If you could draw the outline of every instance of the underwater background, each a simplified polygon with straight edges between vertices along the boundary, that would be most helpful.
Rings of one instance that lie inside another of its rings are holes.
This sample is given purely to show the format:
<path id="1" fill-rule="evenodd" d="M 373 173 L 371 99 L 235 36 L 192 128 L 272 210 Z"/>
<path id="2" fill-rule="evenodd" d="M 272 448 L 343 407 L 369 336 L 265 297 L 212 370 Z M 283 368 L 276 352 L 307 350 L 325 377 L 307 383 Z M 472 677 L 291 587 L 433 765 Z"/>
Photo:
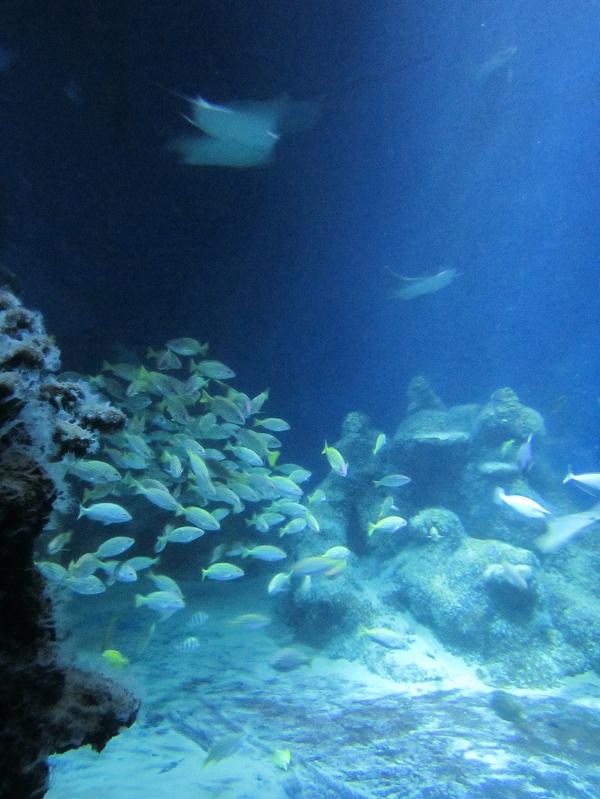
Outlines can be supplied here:
<path id="1" fill-rule="evenodd" d="M 85 455 L 114 464 L 120 480 L 77 475 L 70 450 L 62 472 L 44 450 L 61 499 L 35 557 L 53 592 L 64 657 L 108 675 L 142 700 L 138 722 L 98 755 L 85 748 L 51 757 L 50 799 L 86 799 L 110 788 L 115 796 L 330 797 L 590 797 L 598 795 L 599 600 L 599 414 L 600 2 L 585 0 L 334 1 L 37 2 L 6 0 L 0 5 L 0 261 L 14 276 L 22 306 L 40 310 L 68 380 L 87 382 L 127 418 L 126 430 L 101 437 Z M 56 572 L 121 534 L 136 540 L 127 557 L 160 557 L 160 571 L 179 582 L 186 603 L 167 609 L 136 599 L 155 590 L 141 567 L 132 586 L 121 566 L 95 575 L 105 586 L 97 591 Z M 196 114 L 221 112 L 251 127 L 269 153 L 263 164 L 196 164 L 182 136 L 216 136 Z M 210 480 L 239 492 L 251 482 L 259 497 L 239 496 L 217 530 L 184 508 L 215 509 Z M 308 515 L 286 512 L 282 527 L 301 517 L 305 527 L 282 534 L 247 521 L 284 499 L 303 502 Z M 94 501 L 124 505 L 133 520 L 75 518 Z M 206 534 L 188 543 L 155 544 L 182 517 Z M 243 580 L 200 573 L 223 561 L 246 570 Z M 251 481 L 261 475 L 298 483 L 299 495 L 284 481 L 274 496 Z M 179 387 L 139 375 L 140 365 L 182 381 Z M 280 569 L 273 551 L 250 555 L 253 546 L 284 548 L 289 564 Z M 237 435 L 243 427 L 275 435 L 280 445 Z M 274 574 L 292 575 L 281 591 L 266 591 Z M 181 359 L 163 369 L 147 348 Z M 336 545 L 349 553 L 306 565 Z M 84 489 L 108 483 L 112 493 L 83 496 Z M 67 529 L 72 536 L 51 553 L 47 545 Z M 199 421 L 213 411 L 222 437 Z M 177 342 L 184 337 L 211 346 L 207 352 Z M 146 459 L 131 472 L 123 453 Z M 121 386 L 103 392 L 101 373 Z M 180 388 L 192 374 L 206 383 Z"/>

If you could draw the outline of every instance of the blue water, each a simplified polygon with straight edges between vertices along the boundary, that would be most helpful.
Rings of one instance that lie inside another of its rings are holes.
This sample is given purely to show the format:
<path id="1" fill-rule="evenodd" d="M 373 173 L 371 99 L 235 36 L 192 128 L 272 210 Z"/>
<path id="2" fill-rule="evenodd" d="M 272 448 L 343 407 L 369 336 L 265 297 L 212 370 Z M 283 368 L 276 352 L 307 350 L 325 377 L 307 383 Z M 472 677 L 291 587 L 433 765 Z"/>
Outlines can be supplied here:
<path id="1" fill-rule="evenodd" d="M 425 372 L 449 401 L 481 400 L 504 383 L 543 408 L 567 394 L 569 425 L 583 435 L 597 419 L 595 390 L 598 299 L 593 288 L 599 259 L 595 210 L 599 203 L 597 132 L 600 110 L 598 51 L 599 5 L 588 0 L 566 7 L 562 2 L 441 3 L 308 3 L 300 10 L 265 1 L 257 11 L 242 2 L 111 4 L 89 7 L 66 3 L 61 14 L 44 14 L 43 4 L 4 3 L 3 36 L 20 58 L 1 78 L 3 110 L 3 257 L 22 278 L 30 304 L 42 306 L 71 366 L 93 370 L 115 344 L 137 349 L 180 333 L 199 334 L 257 390 L 272 384 L 281 410 L 304 431 L 295 441 L 299 456 L 311 457 L 303 443 L 331 436 L 344 412 L 359 407 L 383 423 L 395 415 L 409 377 Z M 281 92 L 322 101 L 322 116 L 314 131 L 283 141 L 271 168 L 250 170 L 200 169 L 181 166 L 165 149 L 166 140 L 181 132 L 183 103 L 170 93 L 201 94 L 214 101 L 267 98 Z M 448 264 L 463 273 L 459 282 L 446 292 L 409 306 L 386 301 L 381 281 L 385 264 L 409 275 L 431 273 Z M 518 48 L 513 59 L 482 82 L 473 78 L 477 67 L 508 46 Z M 71 102 L 65 91 L 73 81 L 81 102 Z"/>
<path id="2" fill-rule="evenodd" d="M 561 470 L 576 452 L 579 471 L 598 471 L 599 372 L 600 162 L 600 1 L 514 0 L 308 1 L 288 4 L 277 0 L 144 1 L 87 3 L 5 0 L 0 11 L 1 46 L 13 57 L 0 74 L 0 260 L 17 275 L 25 304 L 41 310 L 62 351 L 64 368 L 94 374 L 104 359 L 134 358 L 178 335 L 210 341 L 211 354 L 236 370 L 236 385 L 252 396 L 270 385 L 272 414 L 290 421 L 286 457 L 325 475 L 322 441 L 337 439 L 344 415 L 357 409 L 369 415 L 376 428 L 392 433 L 406 410 L 405 388 L 414 375 L 425 374 L 447 405 L 486 401 L 494 390 L 507 385 L 546 417 L 550 455 Z M 320 104 L 316 127 L 281 140 L 272 164 L 264 168 L 234 169 L 181 165 L 166 143 L 184 131 L 185 96 L 201 95 L 214 102 L 269 99 L 281 93 Z M 384 268 L 417 277 L 453 267 L 460 273 L 455 282 L 437 293 L 406 302 L 387 297 Z M 515 50 L 506 60 L 484 67 L 509 47 Z"/>

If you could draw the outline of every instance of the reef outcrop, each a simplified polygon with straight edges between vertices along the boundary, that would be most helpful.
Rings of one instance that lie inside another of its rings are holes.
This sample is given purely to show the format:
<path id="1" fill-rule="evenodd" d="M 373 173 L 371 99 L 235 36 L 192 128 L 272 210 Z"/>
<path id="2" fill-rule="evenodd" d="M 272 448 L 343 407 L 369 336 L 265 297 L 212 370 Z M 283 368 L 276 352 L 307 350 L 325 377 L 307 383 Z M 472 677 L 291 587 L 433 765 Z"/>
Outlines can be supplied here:
<path id="1" fill-rule="evenodd" d="M 342 543 L 353 551 L 345 573 L 314 581 L 309 591 L 297 586 L 284 606 L 285 617 L 296 629 L 299 640 L 326 646 L 330 652 L 360 659 L 382 673 L 406 679 L 407 666 L 396 673 L 389 652 L 377 657 L 357 630 L 366 626 L 387 627 L 410 641 L 412 625 L 421 625 L 449 650 L 481 669 L 493 684 L 550 685 L 565 676 L 600 667 L 598 642 L 597 601 L 587 573 L 600 567 L 593 533 L 566 555 L 545 552 L 535 543 L 546 530 L 546 518 L 521 513 L 498 499 L 498 489 L 552 507 L 552 518 L 574 510 L 573 498 L 545 454 L 545 423 L 539 412 L 523 404 L 510 388 L 497 389 L 486 403 L 446 407 L 424 377 L 413 379 L 408 390 L 407 414 L 382 448 L 373 447 L 379 433 L 364 414 L 352 413 L 345 420 L 337 447 L 349 465 L 347 478 L 331 472 L 319 486 L 328 500 L 314 509 L 322 530 L 318 533 L 307 532 L 297 544 L 299 557 L 321 545 L 322 549 Z M 405 518 L 406 524 L 392 533 L 374 530 L 367 525 L 391 514 Z M 382 478 L 408 476 L 410 481 L 397 479 L 387 486 Z"/>
<path id="2" fill-rule="evenodd" d="M 100 430 L 122 428 L 125 417 L 94 394 L 85 382 L 59 380 L 60 356 L 58 348 L 45 331 L 42 316 L 23 307 L 16 295 L 4 288 L 0 292 L 0 531 L 0 663 L 2 682 L 0 749 L 3 758 L 0 773 L 0 796 L 26 798 L 43 796 L 47 786 L 46 756 L 88 743 L 100 750 L 122 726 L 131 724 L 137 712 L 138 701 L 128 692 L 102 676 L 67 667 L 61 662 L 50 595 L 46 591 L 43 577 L 34 566 L 34 544 L 55 506 L 69 502 L 58 464 L 67 452 L 76 456 L 95 451 Z"/>

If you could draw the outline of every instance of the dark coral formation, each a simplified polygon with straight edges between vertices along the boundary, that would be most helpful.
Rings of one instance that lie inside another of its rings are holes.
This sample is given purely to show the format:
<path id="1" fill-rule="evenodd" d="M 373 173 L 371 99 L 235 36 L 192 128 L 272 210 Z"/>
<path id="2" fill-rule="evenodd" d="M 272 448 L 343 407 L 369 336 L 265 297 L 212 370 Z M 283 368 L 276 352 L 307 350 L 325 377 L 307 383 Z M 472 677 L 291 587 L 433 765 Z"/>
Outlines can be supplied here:
<path id="1" fill-rule="evenodd" d="M 33 563 L 34 542 L 47 521 L 57 498 L 66 496 L 54 466 L 67 451 L 81 456 L 97 448 L 99 432 L 110 418 L 118 426 L 119 412 L 99 400 L 84 383 L 64 383 L 55 377 L 60 362 L 58 349 L 46 334 L 40 314 L 23 308 L 16 296 L 5 290 L 0 292 L 0 612 L 0 660 L 2 684 L 0 748 L 3 766 L 0 772 L 0 796 L 26 798 L 43 796 L 47 786 L 46 756 L 88 743 L 100 750 L 122 725 L 131 725 L 137 711 L 137 702 L 130 694 L 103 677 L 59 665 L 52 605 L 42 578 Z"/>

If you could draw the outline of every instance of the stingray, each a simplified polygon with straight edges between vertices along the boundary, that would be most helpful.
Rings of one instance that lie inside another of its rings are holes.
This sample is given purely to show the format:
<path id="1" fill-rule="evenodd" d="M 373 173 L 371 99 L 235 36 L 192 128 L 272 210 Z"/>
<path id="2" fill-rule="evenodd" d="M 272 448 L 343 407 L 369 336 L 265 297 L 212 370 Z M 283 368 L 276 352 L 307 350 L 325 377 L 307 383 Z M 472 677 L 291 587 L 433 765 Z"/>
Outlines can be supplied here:
<path id="1" fill-rule="evenodd" d="M 535 542 L 538 549 L 543 552 L 547 553 L 555 550 L 569 541 L 572 537 L 592 524 L 596 522 L 600 521 L 600 503 L 589 510 L 583 512 L 575 513 L 552 519 L 547 524 L 547 532 L 537 538 Z"/>
<path id="2" fill-rule="evenodd" d="M 458 275 L 457 269 L 449 269 L 443 270 L 434 275 L 419 277 L 408 277 L 402 276 L 387 267 L 386 272 L 390 279 L 391 288 L 388 297 L 409 300 L 424 295 L 436 292 L 441 289 L 451 284 Z"/>
<path id="3" fill-rule="evenodd" d="M 190 104 L 190 113 L 183 118 L 198 131 L 193 135 L 178 137 L 169 144 L 169 148 L 179 154 L 183 162 L 190 165 L 210 165 L 242 168 L 266 165 L 272 161 L 275 147 L 281 137 L 295 132 L 312 128 L 318 116 L 318 103 L 311 101 L 292 101 L 288 95 L 283 94 L 269 101 L 233 101 L 223 105 L 213 104 L 202 98 L 186 98 Z"/>

